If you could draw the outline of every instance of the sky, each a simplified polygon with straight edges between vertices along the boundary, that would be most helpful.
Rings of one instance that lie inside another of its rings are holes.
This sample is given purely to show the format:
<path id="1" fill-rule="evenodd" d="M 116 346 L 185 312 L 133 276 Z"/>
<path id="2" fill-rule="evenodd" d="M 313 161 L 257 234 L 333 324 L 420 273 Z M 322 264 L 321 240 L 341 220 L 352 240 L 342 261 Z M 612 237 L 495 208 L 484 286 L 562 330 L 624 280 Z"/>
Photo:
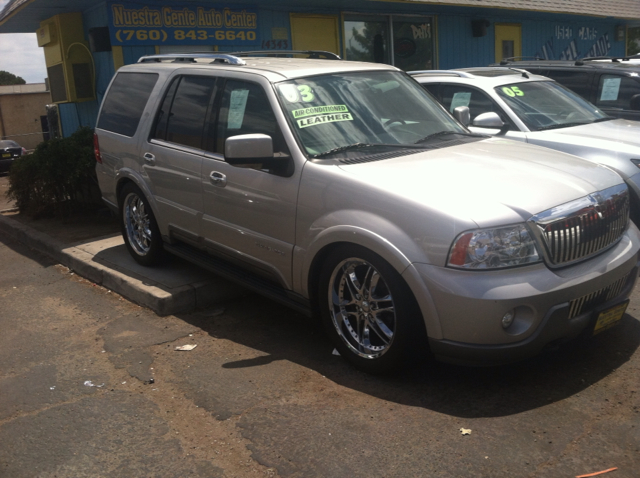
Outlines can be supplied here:
<path id="1" fill-rule="evenodd" d="M 5 34 L 0 34 L 0 69 L 21 77 L 28 83 L 44 83 L 46 75 L 46 69 L 43 48 L 38 47 L 36 34 L 35 33 Z M 0 0 L 0 10 L 4 7 L 8 0 Z"/>

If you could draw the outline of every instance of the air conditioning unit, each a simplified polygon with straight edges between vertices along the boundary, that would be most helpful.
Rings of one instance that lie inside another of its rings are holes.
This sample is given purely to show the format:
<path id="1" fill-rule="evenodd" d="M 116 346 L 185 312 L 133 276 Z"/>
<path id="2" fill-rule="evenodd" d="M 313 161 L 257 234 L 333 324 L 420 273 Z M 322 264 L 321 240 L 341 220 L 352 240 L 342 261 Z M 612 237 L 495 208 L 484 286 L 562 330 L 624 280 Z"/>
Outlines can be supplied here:
<path id="1" fill-rule="evenodd" d="M 84 38 L 84 33 L 81 13 L 66 13 L 57 15 L 41 23 L 37 33 L 38 45 L 44 48 L 45 59 L 52 99 L 53 103 L 65 103 L 89 101 L 95 99 L 95 74 L 92 56 L 87 43 Z"/>

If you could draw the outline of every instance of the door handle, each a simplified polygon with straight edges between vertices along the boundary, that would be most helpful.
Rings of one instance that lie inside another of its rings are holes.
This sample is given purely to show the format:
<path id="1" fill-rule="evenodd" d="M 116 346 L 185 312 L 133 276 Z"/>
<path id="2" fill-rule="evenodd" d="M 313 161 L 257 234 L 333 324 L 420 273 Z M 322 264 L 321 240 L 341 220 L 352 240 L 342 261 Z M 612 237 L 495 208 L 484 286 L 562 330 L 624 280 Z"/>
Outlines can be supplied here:
<path id="1" fill-rule="evenodd" d="M 144 154 L 143 157 L 146 162 L 150 164 L 154 164 L 155 162 L 155 156 L 151 153 L 148 152 Z"/>
<path id="2" fill-rule="evenodd" d="M 223 174 L 219 172 L 214 171 L 210 173 L 210 179 L 211 183 L 217 186 L 223 187 L 226 186 L 227 178 L 226 180 L 226 175 Z"/>

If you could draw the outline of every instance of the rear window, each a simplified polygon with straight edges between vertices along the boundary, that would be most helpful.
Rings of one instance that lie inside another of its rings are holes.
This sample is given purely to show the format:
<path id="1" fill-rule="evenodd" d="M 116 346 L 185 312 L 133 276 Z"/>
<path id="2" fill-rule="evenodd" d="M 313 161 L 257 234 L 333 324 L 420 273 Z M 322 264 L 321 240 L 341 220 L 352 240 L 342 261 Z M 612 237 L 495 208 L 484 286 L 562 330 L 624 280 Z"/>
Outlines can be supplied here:
<path id="1" fill-rule="evenodd" d="M 158 79 L 158 74 L 152 73 L 119 73 L 114 80 L 104 101 L 101 114 L 97 124 L 98 128 L 131 137 L 135 134 L 141 117 L 150 95 Z"/>
<path id="2" fill-rule="evenodd" d="M 0 142 L 0 148 L 14 148 L 21 147 L 16 142 L 9 140 L 3 140 L 1 141 Z"/>

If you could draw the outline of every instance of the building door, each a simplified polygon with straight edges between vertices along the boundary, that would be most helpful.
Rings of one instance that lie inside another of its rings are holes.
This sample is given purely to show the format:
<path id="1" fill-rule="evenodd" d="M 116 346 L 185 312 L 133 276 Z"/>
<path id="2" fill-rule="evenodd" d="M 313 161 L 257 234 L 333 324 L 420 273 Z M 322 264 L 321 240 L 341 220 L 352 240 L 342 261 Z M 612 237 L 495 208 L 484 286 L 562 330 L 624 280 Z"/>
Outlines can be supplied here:
<path id="1" fill-rule="evenodd" d="M 292 14 L 290 15 L 292 43 L 294 50 L 319 50 L 332 52 L 336 54 L 340 53 L 338 35 L 338 16 L 314 15 Z"/>
<path id="2" fill-rule="evenodd" d="M 499 62 L 504 58 L 522 57 L 521 44 L 521 24 L 495 24 L 495 61 Z"/>

